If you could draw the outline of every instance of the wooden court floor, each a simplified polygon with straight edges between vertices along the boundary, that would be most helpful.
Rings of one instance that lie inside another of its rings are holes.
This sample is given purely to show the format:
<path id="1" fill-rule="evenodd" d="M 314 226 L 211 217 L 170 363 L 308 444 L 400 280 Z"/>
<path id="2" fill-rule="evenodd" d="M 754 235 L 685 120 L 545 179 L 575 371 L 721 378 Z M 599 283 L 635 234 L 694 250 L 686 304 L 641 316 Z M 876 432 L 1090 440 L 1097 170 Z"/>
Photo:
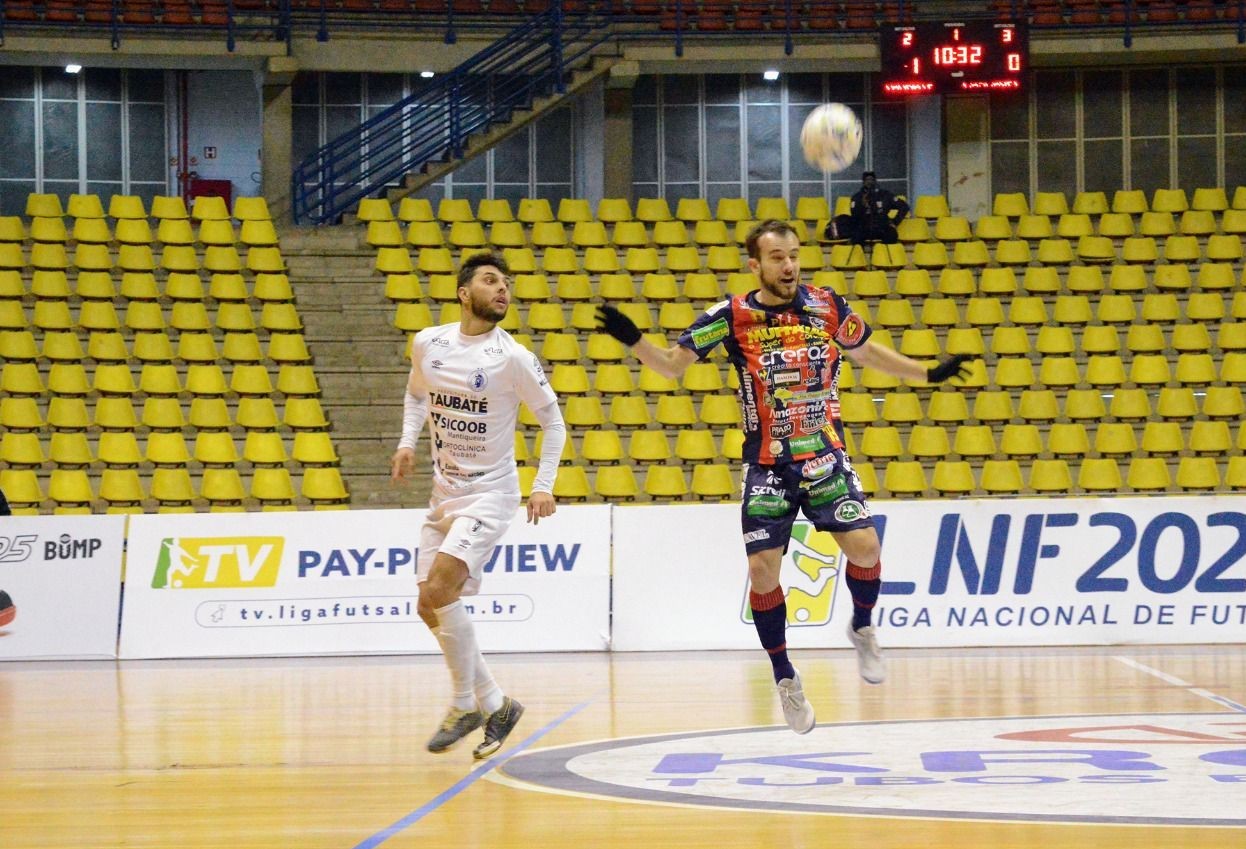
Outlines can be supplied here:
<path id="1" fill-rule="evenodd" d="M 860 681 L 848 650 L 794 653 L 820 724 L 807 738 L 775 726 L 782 722 L 767 665 L 759 652 L 524 655 L 491 655 L 495 675 L 528 709 L 506 748 L 488 762 L 473 762 L 469 743 L 437 757 L 422 748 L 445 708 L 449 684 L 438 656 L 119 662 L 0 663 L 0 848 L 189 847 L 344 849 L 359 847 L 531 847 L 535 849 L 594 849 L 598 847 L 959 847 L 1094 847 L 1244 849 L 1246 840 L 1246 650 L 1232 646 L 890 651 L 888 683 L 873 688 Z M 1040 753 L 1011 764 L 990 753 L 1036 747 Z"/>

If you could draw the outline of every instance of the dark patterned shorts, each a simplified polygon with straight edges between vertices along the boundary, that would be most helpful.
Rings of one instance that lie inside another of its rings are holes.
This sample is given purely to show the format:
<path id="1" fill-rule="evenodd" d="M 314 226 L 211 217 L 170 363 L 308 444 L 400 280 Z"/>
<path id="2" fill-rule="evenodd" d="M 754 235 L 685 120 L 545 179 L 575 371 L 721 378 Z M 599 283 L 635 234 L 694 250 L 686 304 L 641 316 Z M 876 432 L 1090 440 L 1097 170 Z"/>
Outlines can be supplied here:
<path id="1" fill-rule="evenodd" d="M 750 554 L 772 548 L 786 548 L 797 512 L 801 512 L 818 531 L 842 532 L 874 526 L 860 481 L 843 451 L 834 450 L 829 454 L 808 461 L 788 462 L 769 466 L 745 464 L 744 468 L 741 519 L 746 552 Z"/>

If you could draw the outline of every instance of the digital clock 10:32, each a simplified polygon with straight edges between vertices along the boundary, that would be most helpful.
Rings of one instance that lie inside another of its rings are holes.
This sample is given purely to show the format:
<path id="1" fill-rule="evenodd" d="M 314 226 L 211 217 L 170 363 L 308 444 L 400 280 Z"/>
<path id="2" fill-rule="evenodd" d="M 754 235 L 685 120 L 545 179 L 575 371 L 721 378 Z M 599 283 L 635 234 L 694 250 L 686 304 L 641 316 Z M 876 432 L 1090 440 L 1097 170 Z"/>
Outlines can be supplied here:
<path id="1" fill-rule="evenodd" d="M 989 21 L 965 21 L 961 22 L 925 23 L 887 28 L 881 34 L 882 93 L 891 96 L 984 91 L 1020 91 L 1028 63 L 1028 38 L 1025 29 L 1014 24 Z"/>

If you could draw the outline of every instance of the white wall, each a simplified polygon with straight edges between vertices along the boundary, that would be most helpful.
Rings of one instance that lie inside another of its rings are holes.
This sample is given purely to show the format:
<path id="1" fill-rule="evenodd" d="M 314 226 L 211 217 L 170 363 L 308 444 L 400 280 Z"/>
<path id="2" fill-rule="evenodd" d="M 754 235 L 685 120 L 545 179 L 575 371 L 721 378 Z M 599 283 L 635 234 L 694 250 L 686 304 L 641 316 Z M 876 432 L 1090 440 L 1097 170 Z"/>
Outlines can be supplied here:
<path id="1" fill-rule="evenodd" d="M 260 194 L 260 147 L 262 136 L 262 107 L 261 96 L 251 71 L 210 71 L 188 71 L 190 170 L 197 172 L 202 179 L 229 179 L 233 185 L 233 196 Z M 216 147 L 216 159 L 205 159 L 204 147 Z"/>

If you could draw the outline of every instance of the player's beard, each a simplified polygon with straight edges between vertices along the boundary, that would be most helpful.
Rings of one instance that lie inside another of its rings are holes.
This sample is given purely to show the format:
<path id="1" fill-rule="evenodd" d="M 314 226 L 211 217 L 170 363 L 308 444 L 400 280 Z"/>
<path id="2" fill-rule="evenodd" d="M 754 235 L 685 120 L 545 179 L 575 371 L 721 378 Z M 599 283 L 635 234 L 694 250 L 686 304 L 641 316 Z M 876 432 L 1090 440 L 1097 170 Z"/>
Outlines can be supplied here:
<path id="1" fill-rule="evenodd" d="M 469 299 L 467 306 L 470 313 L 476 318 L 496 324 L 504 319 L 509 309 L 509 303 L 500 307 L 491 299 L 487 297 L 478 297 L 474 292 Z"/>
<path id="2" fill-rule="evenodd" d="M 783 284 L 781 275 L 777 275 L 772 279 L 768 279 L 766 275 L 763 273 L 758 275 L 761 288 L 775 298 L 785 302 L 790 302 L 795 298 L 796 288 L 799 284 L 799 272 L 793 276 L 791 284 Z"/>

